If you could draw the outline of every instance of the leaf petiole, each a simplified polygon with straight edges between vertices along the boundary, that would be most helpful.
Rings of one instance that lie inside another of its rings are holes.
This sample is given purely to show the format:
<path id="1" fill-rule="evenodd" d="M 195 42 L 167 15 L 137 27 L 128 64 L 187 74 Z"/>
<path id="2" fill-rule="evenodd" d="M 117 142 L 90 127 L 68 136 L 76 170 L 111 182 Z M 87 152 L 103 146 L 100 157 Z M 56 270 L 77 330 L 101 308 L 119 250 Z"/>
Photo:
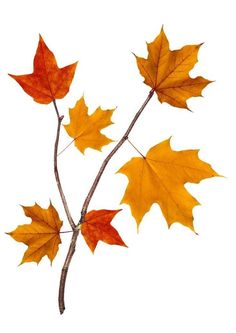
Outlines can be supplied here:
<path id="1" fill-rule="evenodd" d="M 58 156 L 62 154 L 72 143 L 76 140 L 76 138 L 74 139 L 60 151 L 57 155 Z"/>
<path id="2" fill-rule="evenodd" d="M 146 157 L 138 150 L 136 146 L 134 146 L 132 142 L 128 139 L 127 140 L 134 149 L 145 159 Z"/>

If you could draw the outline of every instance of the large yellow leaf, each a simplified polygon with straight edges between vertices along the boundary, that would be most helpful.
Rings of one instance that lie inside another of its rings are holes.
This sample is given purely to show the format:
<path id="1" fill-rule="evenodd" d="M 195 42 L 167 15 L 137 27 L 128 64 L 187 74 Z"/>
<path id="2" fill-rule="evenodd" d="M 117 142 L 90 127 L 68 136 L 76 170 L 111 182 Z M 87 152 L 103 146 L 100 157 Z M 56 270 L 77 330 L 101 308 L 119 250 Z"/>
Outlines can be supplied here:
<path id="1" fill-rule="evenodd" d="M 103 110 L 99 107 L 92 115 L 88 115 L 88 109 L 86 105 L 83 97 L 77 101 L 75 107 L 69 110 L 70 118 L 70 123 L 64 126 L 69 136 L 73 138 L 76 146 L 83 154 L 86 148 L 92 148 L 100 151 L 103 146 L 108 144 L 113 141 L 107 137 L 99 131 L 112 124 L 111 118 L 114 111 L 114 109 L 110 110 Z"/>
<path id="2" fill-rule="evenodd" d="M 58 247 L 61 242 L 60 235 L 60 231 L 62 223 L 56 210 L 50 202 L 49 208 L 45 209 L 41 208 L 38 204 L 30 207 L 23 207 L 25 215 L 31 218 L 32 220 L 31 224 L 26 224 L 19 226 L 13 231 L 8 234 L 12 237 L 18 242 L 22 242 L 28 246 L 28 248 L 24 254 L 23 258 L 21 263 L 28 262 L 34 262 L 39 263 L 43 256 L 47 255 L 51 262 L 52 262 L 56 255 L 58 250 Z"/>
<path id="3" fill-rule="evenodd" d="M 187 45 L 178 50 L 170 51 L 168 40 L 162 28 L 160 33 L 152 43 L 147 44 L 148 50 L 148 58 L 146 59 L 136 56 L 137 64 L 141 75 L 145 78 L 144 82 L 155 90 L 161 103 L 166 102 L 176 107 L 188 109 L 186 102 L 188 98 L 196 96 L 201 96 L 202 89 L 212 82 L 200 76 L 192 79 L 189 75 L 189 71 L 193 68 L 197 61 L 197 55 L 201 44 L 197 45 Z"/>
<path id="4" fill-rule="evenodd" d="M 128 162 L 118 171 L 128 177 L 129 182 L 123 198 L 121 202 L 130 205 L 132 213 L 138 225 L 139 225 L 145 213 L 149 211 L 153 203 L 159 204 L 163 214 L 169 226 L 175 222 L 179 222 L 193 230 L 193 218 L 192 211 L 193 207 L 199 204 L 197 200 L 188 192 L 184 186 L 186 182 L 197 183 L 204 179 L 219 175 L 209 165 L 198 158 L 198 150 L 173 151 L 170 146 L 170 138 L 151 148 L 148 152 L 145 158 L 139 157 L 133 158 Z"/>

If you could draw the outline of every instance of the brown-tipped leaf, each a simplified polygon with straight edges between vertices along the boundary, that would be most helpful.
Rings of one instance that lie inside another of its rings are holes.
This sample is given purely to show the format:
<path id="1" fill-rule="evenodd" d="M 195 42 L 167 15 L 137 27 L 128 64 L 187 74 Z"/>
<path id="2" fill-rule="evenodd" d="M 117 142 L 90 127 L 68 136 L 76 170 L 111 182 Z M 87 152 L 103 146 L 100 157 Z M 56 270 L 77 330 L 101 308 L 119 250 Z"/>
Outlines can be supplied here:
<path id="1" fill-rule="evenodd" d="M 162 27 L 160 33 L 153 42 L 147 44 L 148 50 L 148 55 L 147 59 L 136 56 L 137 63 L 140 73 L 145 78 L 144 82 L 155 90 L 161 103 L 166 102 L 175 107 L 184 108 L 188 108 L 186 101 L 191 97 L 201 96 L 201 92 L 208 84 L 212 82 L 200 76 L 192 79 L 189 75 L 189 71 L 193 68 L 197 61 L 197 55 L 201 44 L 197 45 L 187 45 L 178 50 L 171 51 L 169 48 L 169 43 Z"/>
<path id="2" fill-rule="evenodd" d="M 61 243 L 60 234 L 60 230 L 62 226 L 62 223 L 56 210 L 50 202 L 49 208 L 45 209 L 41 208 L 38 204 L 28 207 L 23 206 L 24 212 L 26 216 L 31 218 L 32 220 L 31 224 L 26 224 L 19 226 L 13 231 L 8 234 L 18 242 L 22 242 L 28 246 L 28 248 L 24 254 L 23 258 L 21 263 L 30 262 L 34 262 L 39 263 L 43 256 L 48 256 L 51 262 L 52 262 L 56 255 L 58 251 L 59 244 Z"/>

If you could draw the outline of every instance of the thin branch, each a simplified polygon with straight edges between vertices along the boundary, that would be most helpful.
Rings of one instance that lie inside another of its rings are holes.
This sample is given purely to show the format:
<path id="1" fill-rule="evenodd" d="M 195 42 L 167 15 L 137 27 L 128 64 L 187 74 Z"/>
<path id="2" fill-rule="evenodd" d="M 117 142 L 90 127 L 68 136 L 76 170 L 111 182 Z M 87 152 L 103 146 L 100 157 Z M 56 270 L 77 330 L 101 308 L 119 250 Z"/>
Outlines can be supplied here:
<path id="1" fill-rule="evenodd" d="M 60 280 L 59 291 L 58 299 L 60 315 L 61 313 L 62 315 L 65 309 L 65 303 L 64 299 L 65 291 L 65 286 L 68 270 L 71 260 L 75 252 L 76 242 L 79 234 L 79 230 L 77 229 L 75 229 L 72 236 L 70 245 L 69 250 L 62 269 L 61 274 Z"/>
<path id="2" fill-rule="evenodd" d="M 132 142 L 128 139 L 127 140 L 134 149 L 145 159 L 147 158 L 135 147 L 137 146 L 134 146 Z"/>
<path id="3" fill-rule="evenodd" d="M 63 119 L 63 116 L 60 116 L 57 106 L 56 102 L 54 99 L 53 102 L 57 117 L 58 121 L 58 123 L 56 137 L 54 148 L 54 172 L 58 188 L 61 198 L 66 214 L 72 230 L 74 230 L 76 226 L 73 220 L 69 210 L 68 206 L 62 187 L 60 180 L 58 169 L 57 161 L 58 149 L 59 140 L 60 134 L 61 123 Z"/>
<path id="4" fill-rule="evenodd" d="M 62 231 L 58 232 L 61 234 L 64 233 L 70 233 L 74 231 L 72 230 L 68 231 Z"/>
<path id="5" fill-rule="evenodd" d="M 153 89 L 149 92 L 148 96 L 134 117 L 130 124 L 128 128 L 120 140 L 103 162 L 97 175 L 87 196 L 82 207 L 81 216 L 80 220 L 77 226 L 84 222 L 84 218 L 87 212 L 88 207 L 100 179 L 108 163 L 113 156 L 128 138 L 129 135 L 139 117 L 152 97 L 154 93 L 154 89 Z"/>
<path id="6" fill-rule="evenodd" d="M 80 229 L 79 230 L 80 224 L 84 223 L 85 214 L 86 216 L 88 206 L 90 202 L 95 191 L 99 181 L 109 161 L 128 138 L 129 135 L 136 122 L 146 106 L 152 97 L 154 93 L 154 88 L 149 92 L 148 96 L 134 117 L 130 124 L 128 128 L 120 140 L 103 162 L 96 177 L 88 194 L 84 202 L 81 213 L 81 218 L 73 232 L 72 238 L 66 259 L 61 272 L 58 301 L 59 303 L 59 308 L 61 315 L 65 309 L 65 300 L 64 302 L 65 294 L 65 287 L 67 275 L 70 263 L 75 252 L 76 244 Z"/>

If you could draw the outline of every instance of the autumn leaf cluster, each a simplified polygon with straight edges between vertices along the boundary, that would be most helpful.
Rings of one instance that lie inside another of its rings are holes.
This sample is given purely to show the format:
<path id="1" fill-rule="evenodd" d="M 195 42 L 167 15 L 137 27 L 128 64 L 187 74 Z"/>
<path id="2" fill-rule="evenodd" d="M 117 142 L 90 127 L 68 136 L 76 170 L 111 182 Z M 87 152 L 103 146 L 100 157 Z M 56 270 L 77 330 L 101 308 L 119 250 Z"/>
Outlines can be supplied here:
<path id="1" fill-rule="evenodd" d="M 192 150 L 174 151 L 171 147 L 171 140 L 169 138 L 150 148 L 145 156 L 135 157 L 119 168 L 118 172 L 128 177 L 128 183 L 121 203 L 128 204 L 138 227 L 145 215 L 151 208 L 154 203 L 159 205 L 168 225 L 178 222 L 194 231 L 193 218 L 193 208 L 199 203 L 185 187 L 185 183 L 198 183 L 204 179 L 218 175 L 209 164 L 201 160 L 198 155 L 199 150 Z M 137 65 L 146 85 L 151 88 L 150 95 L 156 94 L 160 103 L 165 102 L 175 107 L 188 109 L 187 100 L 191 97 L 201 96 L 202 91 L 211 81 L 199 76 L 195 78 L 190 78 L 189 71 L 196 65 L 198 52 L 201 45 L 188 45 L 178 50 L 170 50 L 168 40 L 162 28 L 160 33 L 152 43 L 147 44 L 148 54 L 147 59 L 136 56 Z M 58 67 L 54 54 L 49 49 L 40 35 L 34 62 L 34 70 L 32 74 L 18 75 L 9 74 L 37 103 L 48 104 L 64 97 L 68 92 L 76 70 L 77 62 L 62 68 Z M 31 219 L 31 223 L 19 226 L 13 231 L 8 234 L 19 242 L 23 242 L 28 247 L 21 262 L 40 262 L 43 256 L 48 256 L 51 262 L 56 256 L 61 239 L 60 237 L 62 222 L 56 209 L 51 203 L 46 210 L 37 204 L 31 207 L 23 207 L 25 215 Z M 64 128 L 78 150 L 83 154 L 88 147 L 101 151 L 102 147 L 113 142 L 110 138 L 100 132 L 112 123 L 112 117 L 114 109 L 104 110 L 99 107 L 90 115 L 83 96 L 69 110 L 69 124 L 64 124 Z M 80 231 L 89 247 L 93 253 L 99 241 L 114 245 L 126 246 L 118 232 L 111 224 L 120 209 L 111 210 L 103 209 L 86 212 L 83 222 L 76 226 Z M 128 138 L 124 137 L 124 141 Z"/>

